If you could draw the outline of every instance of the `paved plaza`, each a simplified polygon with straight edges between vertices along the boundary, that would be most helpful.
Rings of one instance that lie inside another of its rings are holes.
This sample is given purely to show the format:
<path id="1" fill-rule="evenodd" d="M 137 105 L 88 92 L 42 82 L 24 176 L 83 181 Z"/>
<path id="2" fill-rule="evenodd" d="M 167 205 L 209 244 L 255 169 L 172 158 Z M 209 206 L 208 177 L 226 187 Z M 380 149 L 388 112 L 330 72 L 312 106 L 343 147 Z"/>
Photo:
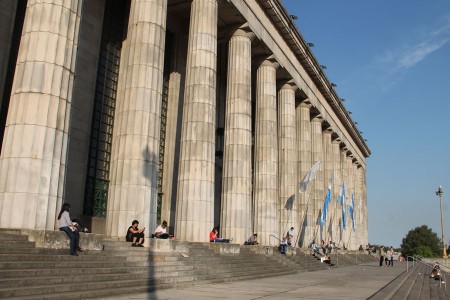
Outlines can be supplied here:
<path id="1" fill-rule="evenodd" d="M 399 275 L 407 269 L 405 263 L 397 262 L 393 268 L 380 267 L 375 263 L 310 272 L 299 273 L 292 275 L 236 282 L 198 285 L 189 288 L 162 290 L 154 292 L 118 297 L 112 297 L 106 299 L 136 299 L 169 300 L 188 299 L 192 300 L 213 299 L 237 299 L 241 300 L 260 299 L 268 300 L 285 299 L 367 299 L 388 284 Z"/>

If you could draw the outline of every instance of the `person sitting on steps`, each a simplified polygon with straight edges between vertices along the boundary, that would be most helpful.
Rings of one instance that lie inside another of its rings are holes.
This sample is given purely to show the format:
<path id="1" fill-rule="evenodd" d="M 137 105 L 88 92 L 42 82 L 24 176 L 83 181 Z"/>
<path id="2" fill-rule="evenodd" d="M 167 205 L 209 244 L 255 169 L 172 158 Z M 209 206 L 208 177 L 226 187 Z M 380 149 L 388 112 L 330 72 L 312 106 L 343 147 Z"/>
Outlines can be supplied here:
<path id="1" fill-rule="evenodd" d="M 257 240 L 257 234 L 255 233 L 243 244 L 246 245 L 257 245 L 259 244 Z"/>
<path id="2" fill-rule="evenodd" d="M 59 230 L 65 232 L 69 236 L 70 242 L 70 255 L 74 256 L 78 256 L 77 251 L 81 252 L 83 251 L 79 246 L 79 233 L 75 224 L 71 221 L 69 213 L 71 206 L 69 203 L 65 203 L 62 207 L 60 212 L 58 216 L 59 226 Z"/>
<path id="3" fill-rule="evenodd" d="M 128 242 L 132 242 L 132 247 L 145 247 L 143 246 L 144 240 L 144 236 L 145 226 L 142 230 L 138 228 L 139 223 L 137 220 L 133 220 L 132 224 L 128 229 L 126 236 L 126 241 Z"/>
<path id="4" fill-rule="evenodd" d="M 167 233 L 167 228 L 168 224 L 167 221 L 164 220 L 156 229 L 153 236 L 156 238 L 163 239 L 167 239 L 171 236 Z"/>
<path id="5" fill-rule="evenodd" d="M 210 242 L 221 243 L 231 243 L 229 242 L 233 240 L 231 239 L 227 239 L 219 238 L 219 234 L 218 229 L 214 227 L 210 233 Z"/>

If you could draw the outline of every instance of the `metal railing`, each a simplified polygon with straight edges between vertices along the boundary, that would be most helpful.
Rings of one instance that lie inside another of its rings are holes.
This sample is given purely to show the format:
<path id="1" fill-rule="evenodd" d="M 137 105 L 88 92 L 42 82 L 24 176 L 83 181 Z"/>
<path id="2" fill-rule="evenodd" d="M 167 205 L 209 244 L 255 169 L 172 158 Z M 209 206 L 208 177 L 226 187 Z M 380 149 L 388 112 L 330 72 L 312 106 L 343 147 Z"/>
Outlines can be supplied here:
<path id="1" fill-rule="evenodd" d="M 410 268 L 413 269 L 417 263 L 420 263 L 429 268 L 431 275 L 431 272 L 435 267 L 436 266 L 427 262 L 423 261 L 421 261 L 425 258 L 419 255 L 415 255 L 417 256 L 407 256 L 406 258 L 407 268 L 407 272 L 409 272 Z M 439 265 L 438 264 L 440 273 L 441 271 L 442 276 L 440 276 L 439 282 L 439 286 L 441 287 L 443 283 L 444 286 L 445 291 L 447 282 L 446 277 L 449 275 L 446 271 L 442 270 L 441 266 Z M 412 261 L 412 267 L 410 267 L 410 261 Z"/>

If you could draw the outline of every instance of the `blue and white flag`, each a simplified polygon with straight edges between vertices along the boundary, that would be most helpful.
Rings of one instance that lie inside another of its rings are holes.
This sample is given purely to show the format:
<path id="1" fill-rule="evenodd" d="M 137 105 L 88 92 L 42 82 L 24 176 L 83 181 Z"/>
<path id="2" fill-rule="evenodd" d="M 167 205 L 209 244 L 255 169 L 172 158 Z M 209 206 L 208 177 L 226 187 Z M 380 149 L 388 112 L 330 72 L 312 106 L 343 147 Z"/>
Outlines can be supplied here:
<path id="1" fill-rule="evenodd" d="M 301 193 L 306 191 L 309 184 L 312 181 L 316 178 L 316 175 L 318 171 L 320 168 L 320 164 L 321 164 L 320 160 L 314 164 L 304 177 L 299 186 L 299 190 Z"/>
<path id="2" fill-rule="evenodd" d="M 340 195 L 340 200 L 341 198 L 340 204 L 342 204 L 342 220 L 343 230 L 346 230 L 346 198 L 344 185 L 343 183 Z"/>
<path id="3" fill-rule="evenodd" d="M 331 195 L 331 184 L 332 180 L 330 180 L 324 204 L 320 221 L 320 225 L 322 226 L 325 224 L 327 217 L 328 206 L 331 201 L 332 196 Z"/>
<path id="4" fill-rule="evenodd" d="M 354 208 L 354 195 L 352 192 L 351 200 L 352 198 L 350 205 L 348 207 L 348 212 L 351 218 L 352 218 L 353 230 L 354 232 L 355 230 L 355 225 Z"/>
<path id="5" fill-rule="evenodd" d="M 345 186 L 344 181 L 341 186 L 341 191 L 340 189 L 339 195 L 337 200 L 338 204 L 342 205 L 343 203 L 343 198 L 345 203 Z"/>

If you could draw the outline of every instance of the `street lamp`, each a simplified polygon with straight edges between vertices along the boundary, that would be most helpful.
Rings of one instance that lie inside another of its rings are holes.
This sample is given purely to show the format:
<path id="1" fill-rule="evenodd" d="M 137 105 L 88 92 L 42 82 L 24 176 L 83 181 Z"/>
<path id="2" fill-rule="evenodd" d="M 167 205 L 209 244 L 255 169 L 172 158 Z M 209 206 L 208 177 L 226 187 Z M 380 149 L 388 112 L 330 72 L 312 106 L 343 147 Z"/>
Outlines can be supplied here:
<path id="1" fill-rule="evenodd" d="M 439 186 L 438 190 L 436 191 L 436 195 L 439 196 L 440 200 L 440 204 L 441 222 L 442 232 L 443 250 L 443 258 L 448 258 L 446 250 L 445 238 L 444 231 L 444 224 L 442 206 L 442 195 L 443 193 L 442 186 Z"/>

